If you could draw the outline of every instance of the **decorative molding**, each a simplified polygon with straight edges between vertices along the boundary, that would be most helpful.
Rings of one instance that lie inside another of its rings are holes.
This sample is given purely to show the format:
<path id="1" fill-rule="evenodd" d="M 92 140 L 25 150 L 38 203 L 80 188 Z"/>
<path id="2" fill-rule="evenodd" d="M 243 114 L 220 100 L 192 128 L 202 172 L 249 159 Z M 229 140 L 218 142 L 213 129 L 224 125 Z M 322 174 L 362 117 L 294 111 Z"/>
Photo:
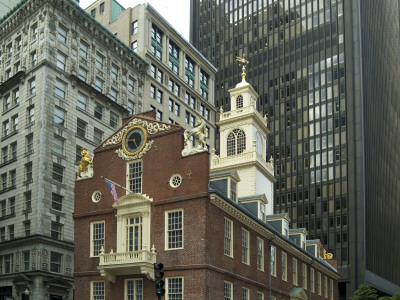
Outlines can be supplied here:
<path id="1" fill-rule="evenodd" d="M 122 149 L 118 149 L 114 152 L 117 153 L 119 157 L 125 160 L 129 161 L 139 159 L 143 157 L 151 148 L 154 142 L 154 140 L 150 140 L 152 141 L 147 142 L 144 148 L 137 154 L 132 156 L 128 155 L 126 155 Z"/>

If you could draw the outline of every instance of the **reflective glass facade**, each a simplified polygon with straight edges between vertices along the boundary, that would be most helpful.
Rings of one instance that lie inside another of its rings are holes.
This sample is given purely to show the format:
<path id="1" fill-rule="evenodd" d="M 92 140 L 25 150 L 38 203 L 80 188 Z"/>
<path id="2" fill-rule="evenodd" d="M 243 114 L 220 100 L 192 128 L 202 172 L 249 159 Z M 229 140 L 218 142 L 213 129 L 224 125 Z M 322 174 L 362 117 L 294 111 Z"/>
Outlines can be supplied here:
<path id="1" fill-rule="evenodd" d="M 388 226 L 387 214 L 391 215 L 390 221 L 396 223 L 394 214 L 378 208 L 382 194 L 387 199 L 395 199 L 399 193 L 387 190 L 387 183 L 391 182 L 395 187 L 400 177 L 391 178 L 390 174 L 399 174 L 390 167 L 377 176 L 377 165 L 370 160 L 383 150 L 385 154 L 384 162 L 398 161 L 400 156 L 393 152 L 394 141 L 388 138 L 382 145 L 380 131 L 389 130 L 398 139 L 400 134 L 391 128 L 397 121 L 395 112 L 400 112 L 398 101 L 400 88 L 389 84 L 392 80 L 384 80 L 388 55 L 393 61 L 389 73 L 399 77 L 395 70 L 399 56 L 399 1 L 288 0 L 256 0 L 252 1 L 236 0 L 191 0 L 191 41 L 217 68 L 215 99 L 216 108 L 229 109 L 229 90 L 240 81 L 241 68 L 235 60 L 236 56 L 244 57 L 249 61 L 246 77 L 259 94 L 258 107 L 261 113 L 268 116 L 268 126 L 271 131 L 268 141 L 267 157 L 274 157 L 276 181 L 274 205 L 276 213 L 288 212 L 292 221 L 293 228 L 307 228 L 308 239 L 319 238 L 326 249 L 337 259 L 342 278 L 340 288 L 343 299 L 352 294 L 354 287 L 370 280 L 379 288 L 385 289 L 365 274 L 370 272 L 396 284 L 400 284 L 399 276 L 394 274 L 400 267 L 400 262 L 394 259 L 399 268 L 389 271 L 392 267 L 382 262 L 393 242 L 387 230 L 383 233 L 370 220 L 375 220 L 378 213 L 383 225 Z M 385 97 L 384 111 L 393 109 L 392 118 L 378 127 L 377 99 Z M 378 246 L 369 237 L 373 232 L 383 238 Z M 356 275 L 357 261 L 367 262 Z M 385 49 L 386 39 L 392 39 L 391 49 Z M 386 89 L 392 89 L 395 94 L 385 95 Z M 381 74 L 378 79 L 370 74 Z"/>

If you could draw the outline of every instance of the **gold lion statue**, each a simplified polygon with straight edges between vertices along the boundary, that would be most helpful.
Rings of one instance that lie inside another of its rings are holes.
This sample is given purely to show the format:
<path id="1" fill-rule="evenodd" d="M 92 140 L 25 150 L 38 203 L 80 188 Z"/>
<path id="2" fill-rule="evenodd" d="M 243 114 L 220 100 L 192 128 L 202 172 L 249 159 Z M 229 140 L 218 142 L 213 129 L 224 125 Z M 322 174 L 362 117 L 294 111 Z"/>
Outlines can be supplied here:
<path id="1" fill-rule="evenodd" d="M 85 148 L 82 148 L 81 151 L 81 161 L 79 161 L 78 166 L 78 168 L 77 179 L 82 178 L 81 173 L 87 173 L 89 164 L 93 164 L 93 160 L 94 159 L 90 158 L 89 154 Z"/>

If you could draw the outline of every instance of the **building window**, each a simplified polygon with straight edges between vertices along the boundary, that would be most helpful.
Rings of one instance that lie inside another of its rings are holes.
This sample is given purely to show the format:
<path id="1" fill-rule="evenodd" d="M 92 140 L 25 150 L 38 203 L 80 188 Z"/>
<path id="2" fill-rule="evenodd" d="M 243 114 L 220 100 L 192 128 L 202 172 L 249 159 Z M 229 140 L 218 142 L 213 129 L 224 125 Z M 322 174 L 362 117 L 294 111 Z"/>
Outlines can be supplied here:
<path id="1" fill-rule="evenodd" d="M 271 251 L 270 256 L 271 264 L 270 269 L 271 275 L 276 276 L 276 248 L 273 246 L 271 246 Z"/>
<path id="2" fill-rule="evenodd" d="M 136 193 L 141 193 L 142 181 L 142 163 L 141 161 L 137 161 L 129 164 L 129 180 L 128 178 L 129 184 L 129 188 L 131 192 Z"/>
<path id="3" fill-rule="evenodd" d="M 111 88 L 110 90 L 110 94 L 109 95 L 112 101 L 117 102 L 118 96 L 118 92 L 115 90 Z"/>
<path id="4" fill-rule="evenodd" d="M 131 49 L 135 52 L 137 52 L 138 44 L 138 42 L 137 41 L 133 41 L 131 44 Z"/>
<path id="5" fill-rule="evenodd" d="M 26 180 L 27 182 L 31 182 L 33 178 L 32 174 L 33 172 L 32 162 L 30 162 L 26 164 L 25 167 Z"/>
<path id="6" fill-rule="evenodd" d="M 303 285 L 303 289 L 307 289 L 308 282 L 306 281 L 308 281 L 307 278 L 307 265 L 303 263 L 302 266 L 302 271 Z"/>
<path id="7" fill-rule="evenodd" d="M 264 300 L 264 293 L 260 292 L 257 292 L 257 300 Z"/>
<path id="8" fill-rule="evenodd" d="M 233 300 L 233 284 L 230 282 L 224 281 L 224 300 Z"/>
<path id="9" fill-rule="evenodd" d="M 157 99 L 156 97 L 157 103 L 158 101 L 161 105 L 163 101 L 163 92 L 159 90 L 157 90 Z"/>
<path id="10" fill-rule="evenodd" d="M 163 72 L 159 70 L 157 70 L 157 81 L 161 83 L 162 85 L 163 81 Z"/>
<path id="11" fill-rule="evenodd" d="M 102 144 L 101 143 L 103 139 L 103 132 L 100 130 L 96 128 L 94 128 L 93 140 L 96 145 Z"/>
<path id="12" fill-rule="evenodd" d="M 208 85 L 209 77 L 202 69 L 200 72 L 200 92 L 202 96 L 204 99 L 208 99 L 208 95 L 209 89 Z"/>
<path id="13" fill-rule="evenodd" d="M 249 240 L 249 231 L 248 231 L 243 228 L 242 229 L 242 263 L 248 264 L 250 263 L 250 259 Z"/>
<path id="14" fill-rule="evenodd" d="M 126 218 L 126 230 L 127 238 L 126 243 L 127 241 L 126 248 L 127 246 L 126 252 L 141 251 L 142 249 L 142 217 L 140 216 L 134 216 L 132 217 Z"/>
<path id="15" fill-rule="evenodd" d="M 248 288 L 242 287 L 242 300 L 249 300 L 250 294 L 250 292 Z"/>
<path id="16" fill-rule="evenodd" d="M 58 51 L 56 59 L 56 63 L 57 67 L 65 71 L 66 61 L 66 56 L 59 52 Z"/>
<path id="17" fill-rule="evenodd" d="M 99 70 L 103 70 L 104 58 L 104 57 L 97 53 L 96 54 L 95 61 L 95 65 Z"/>
<path id="18" fill-rule="evenodd" d="M 54 136 L 53 143 L 53 151 L 58 154 L 63 155 L 64 155 L 64 146 L 65 140 L 62 138 L 58 136 Z"/>
<path id="19" fill-rule="evenodd" d="M 131 25 L 132 30 L 132 34 L 133 34 L 137 33 L 138 29 L 138 22 L 136 19 L 133 23 L 132 21 L 132 27 Z"/>
<path id="20" fill-rule="evenodd" d="M 175 113 L 178 117 L 180 114 L 180 105 L 177 103 L 175 103 Z"/>
<path id="21" fill-rule="evenodd" d="M 36 66 L 37 62 L 37 52 L 35 51 L 31 53 L 31 65 L 32 67 Z"/>
<path id="22" fill-rule="evenodd" d="M 152 27 L 152 33 L 151 50 L 157 59 L 161 60 L 162 58 L 162 37 L 163 33 L 162 32 L 157 26 L 153 24 Z"/>
<path id="23" fill-rule="evenodd" d="M 35 24 L 31 27 L 32 39 L 34 39 L 34 41 L 37 37 L 38 29 L 37 24 Z"/>
<path id="24" fill-rule="evenodd" d="M 186 57 L 185 60 L 185 80 L 190 87 L 193 88 L 194 88 L 194 64 L 193 60 L 188 57 Z"/>
<path id="25" fill-rule="evenodd" d="M 135 111 L 135 103 L 131 101 L 128 100 L 127 106 L 128 112 L 129 110 L 129 115 L 134 115 Z"/>
<path id="26" fill-rule="evenodd" d="M 315 293 L 315 282 L 314 273 L 314 269 L 310 268 L 310 280 L 311 292 Z"/>
<path id="27" fill-rule="evenodd" d="M 96 9 L 92 9 L 90 15 L 91 13 L 91 15 L 94 19 L 96 15 Z"/>
<path id="28" fill-rule="evenodd" d="M 264 240 L 258 237 L 257 238 L 257 269 L 261 271 L 264 271 Z"/>
<path id="29" fill-rule="evenodd" d="M 77 135 L 80 137 L 85 138 L 86 136 L 87 123 L 86 123 L 83 121 L 79 119 L 77 119 Z"/>
<path id="30" fill-rule="evenodd" d="M 13 91 L 13 104 L 15 105 L 19 103 L 19 90 L 18 88 L 14 90 Z"/>
<path id="31" fill-rule="evenodd" d="M 282 253 L 282 280 L 287 281 L 287 254 L 283 252 Z"/>
<path id="32" fill-rule="evenodd" d="M 81 67 L 79 67 L 78 74 L 78 78 L 83 81 L 86 82 L 87 80 L 87 71 Z"/>
<path id="33" fill-rule="evenodd" d="M 59 26 L 57 32 L 57 36 L 58 40 L 62 42 L 62 43 L 66 43 L 67 39 L 67 30 L 61 26 Z"/>
<path id="34" fill-rule="evenodd" d="M 105 221 L 99 221 L 97 222 L 92 222 L 90 227 L 91 233 L 90 232 L 91 240 L 91 248 L 90 250 L 91 256 L 99 256 L 101 252 L 102 247 L 104 247 L 105 239 Z"/>
<path id="35" fill-rule="evenodd" d="M 30 236 L 31 232 L 31 222 L 32 221 L 28 220 L 24 222 L 24 226 L 25 236 Z"/>
<path id="36" fill-rule="evenodd" d="M 116 129 L 118 125 L 118 115 L 110 111 L 110 121 L 109 125 L 113 128 Z"/>
<path id="37" fill-rule="evenodd" d="M 85 45 L 85 43 L 81 41 L 80 44 L 79 52 L 80 56 L 86 59 L 87 59 L 88 51 L 88 47 L 86 43 Z"/>
<path id="38" fill-rule="evenodd" d="M 13 264 L 14 260 L 13 254 L 10 254 L 6 255 L 0 256 L 0 266 L 2 266 L 2 268 L 0 268 L 0 274 L 9 274 L 13 272 L 14 266 Z M 2 228 L 2 232 L 3 230 L 5 228 Z"/>
<path id="39" fill-rule="evenodd" d="M 100 13 L 103 14 L 104 12 L 105 7 L 105 3 L 103 3 L 105 2 L 101 3 L 99 9 L 100 7 Z"/>
<path id="40" fill-rule="evenodd" d="M 119 69 L 116 66 L 112 65 L 111 67 L 111 71 L 110 75 L 113 80 L 118 80 Z"/>
<path id="41" fill-rule="evenodd" d="M 8 119 L 7 121 L 3 122 L 3 136 L 5 137 L 10 134 L 10 123 Z"/>
<path id="42" fill-rule="evenodd" d="M 170 41 L 169 46 L 169 65 L 170 69 L 176 74 L 179 74 L 179 49 L 177 45 L 174 42 Z"/>
<path id="43" fill-rule="evenodd" d="M 11 96 L 12 95 L 8 94 L 4 97 L 3 103 L 4 111 L 8 110 L 11 106 Z"/>
<path id="44" fill-rule="evenodd" d="M 317 287 L 318 285 L 318 295 L 322 296 L 322 292 L 321 279 L 321 274 L 322 273 L 318 272 Z"/>
<path id="45" fill-rule="evenodd" d="M 33 152 L 33 134 L 30 134 L 26 136 L 26 152 L 28 153 Z"/>
<path id="46" fill-rule="evenodd" d="M 32 198 L 31 191 L 29 191 L 24 194 L 25 198 L 25 210 L 31 210 L 31 202 Z"/>
<path id="47" fill-rule="evenodd" d="M 228 135 L 227 142 L 227 154 L 228 156 L 235 155 L 242 153 L 246 150 L 246 137 L 244 131 L 240 129 L 235 129 Z"/>
<path id="48" fill-rule="evenodd" d="M 91 296 L 90 300 L 105 300 L 105 286 L 104 281 L 91 281 L 91 290 L 90 292 Z"/>
<path id="49" fill-rule="evenodd" d="M 24 251 L 23 253 L 23 257 L 24 271 L 29 271 L 30 269 L 30 251 Z"/>
<path id="50" fill-rule="evenodd" d="M 8 228 L 9 236 L 9 240 L 15 239 L 14 238 L 14 225 L 9 225 Z"/>
<path id="51" fill-rule="evenodd" d="M 334 298 L 333 282 L 333 281 L 334 280 L 330 279 L 330 294 L 329 292 L 330 296 L 330 300 L 333 300 Z"/>
<path id="52" fill-rule="evenodd" d="M 298 284 L 298 279 L 297 264 L 297 259 L 293 258 L 293 264 L 292 268 L 293 272 L 293 284 L 297 286 Z"/>
<path id="53" fill-rule="evenodd" d="M 132 78 L 128 78 L 128 91 L 132 92 L 133 94 L 134 90 L 134 86 L 135 82 Z"/>
<path id="54" fill-rule="evenodd" d="M 94 88 L 101 93 L 102 93 L 103 81 L 101 79 L 97 78 L 95 78 L 94 84 Z"/>
<path id="55" fill-rule="evenodd" d="M 66 88 L 66 84 L 63 82 L 57 79 L 55 85 L 55 95 L 56 95 L 64 99 L 65 99 Z"/>
<path id="56" fill-rule="evenodd" d="M 52 176 L 53 180 L 57 181 L 61 183 L 63 182 L 63 174 L 64 168 L 60 165 L 53 163 L 53 169 Z"/>
<path id="57" fill-rule="evenodd" d="M 30 80 L 29 81 L 29 95 L 34 95 L 36 90 L 35 89 L 35 78 L 34 78 Z"/>
<path id="58" fill-rule="evenodd" d="M 11 159 L 13 160 L 17 158 L 17 142 L 15 142 L 11 144 Z"/>
<path id="59" fill-rule="evenodd" d="M 228 256 L 233 257 L 233 222 L 230 220 L 225 218 L 224 221 L 224 254 Z"/>
<path id="60" fill-rule="evenodd" d="M 51 238 L 59 240 L 63 239 L 62 238 L 62 229 L 63 225 L 59 223 L 55 222 L 51 222 Z"/>
<path id="61" fill-rule="evenodd" d="M 102 120 L 103 112 L 103 107 L 100 105 L 96 103 L 94 110 L 94 117 L 100 120 Z"/>
<path id="62" fill-rule="evenodd" d="M 12 120 L 12 128 L 13 132 L 16 132 L 18 129 L 18 115 L 14 115 L 16 116 L 13 116 L 11 120 Z"/>
<path id="63" fill-rule="evenodd" d="M 156 110 L 156 120 L 161 121 L 162 121 L 162 112 L 160 110 Z"/>
<path id="64" fill-rule="evenodd" d="M 184 293 L 183 278 L 181 277 L 169 277 L 171 278 L 167 278 L 167 292 L 166 299 L 171 300 L 182 300 L 183 298 Z"/>
<path id="65" fill-rule="evenodd" d="M 324 297 L 327 298 L 328 298 L 328 283 L 327 276 L 324 276 Z"/>
<path id="66" fill-rule="evenodd" d="M 34 121 L 34 106 L 30 106 L 29 108 L 28 106 L 27 113 L 27 124 L 32 124 Z"/>
<path id="67" fill-rule="evenodd" d="M 59 195 L 55 193 L 52 193 L 52 209 L 59 211 L 62 211 L 63 196 Z"/>
<path id="68" fill-rule="evenodd" d="M 143 300 L 143 280 L 141 279 L 127 279 L 125 282 L 125 299 L 128 300 Z"/>
<path id="69" fill-rule="evenodd" d="M 65 127 L 65 111 L 57 107 L 55 107 L 54 110 L 54 123 L 57 125 L 61 125 L 59 126 Z"/>
<path id="70" fill-rule="evenodd" d="M 56 252 L 52 252 L 51 250 L 50 259 L 50 271 L 53 272 L 57 273 L 61 273 L 61 266 L 62 258 L 62 254 Z"/>
<path id="71" fill-rule="evenodd" d="M 84 95 L 79 92 L 78 93 L 77 107 L 82 110 L 86 111 L 87 101 L 88 97 Z"/>
<path id="72" fill-rule="evenodd" d="M 242 108 L 243 106 L 243 97 L 244 96 L 241 95 L 237 96 L 236 101 L 236 108 Z"/>
<path id="73" fill-rule="evenodd" d="M 2 163 L 7 163 L 8 161 L 8 153 L 9 151 L 7 145 L 6 147 L 2 148 Z"/>
<path id="74" fill-rule="evenodd" d="M 177 210 L 179 211 L 174 211 L 166 212 L 166 222 L 167 222 L 165 227 L 167 231 L 166 234 L 166 240 L 167 242 L 166 249 L 179 249 L 183 248 L 183 210 Z"/>
<path id="75" fill-rule="evenodd" d="M 15 197 L 11 197 L 13 198 L 9 198 L 8 202 L 9 204 L 9 213 L 10 215 L 14 215 L 15 213 Z M 14 172 L 14 176 L 16 174 L 15 171 L 16 173 L 15 169 L 14 171 L 11 171 L 11 173 Z"/>

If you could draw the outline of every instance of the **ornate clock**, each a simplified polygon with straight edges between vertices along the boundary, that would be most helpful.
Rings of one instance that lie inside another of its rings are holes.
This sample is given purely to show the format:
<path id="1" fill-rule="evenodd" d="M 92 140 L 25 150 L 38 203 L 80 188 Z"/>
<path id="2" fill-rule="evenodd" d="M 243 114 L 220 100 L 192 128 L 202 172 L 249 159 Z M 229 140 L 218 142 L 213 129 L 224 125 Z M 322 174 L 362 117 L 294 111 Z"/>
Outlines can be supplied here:
<path id="1" fill-rule="evenodd" d="M 133 156 L 137 154 L 142 150 L 146 143 L 147 139 L 147 135 L 145 130 L 142 126 L 136 125 L 127 130 L 124 135 L 122 141 L 122 145 L 123 151 L 126 155 Z"/>

